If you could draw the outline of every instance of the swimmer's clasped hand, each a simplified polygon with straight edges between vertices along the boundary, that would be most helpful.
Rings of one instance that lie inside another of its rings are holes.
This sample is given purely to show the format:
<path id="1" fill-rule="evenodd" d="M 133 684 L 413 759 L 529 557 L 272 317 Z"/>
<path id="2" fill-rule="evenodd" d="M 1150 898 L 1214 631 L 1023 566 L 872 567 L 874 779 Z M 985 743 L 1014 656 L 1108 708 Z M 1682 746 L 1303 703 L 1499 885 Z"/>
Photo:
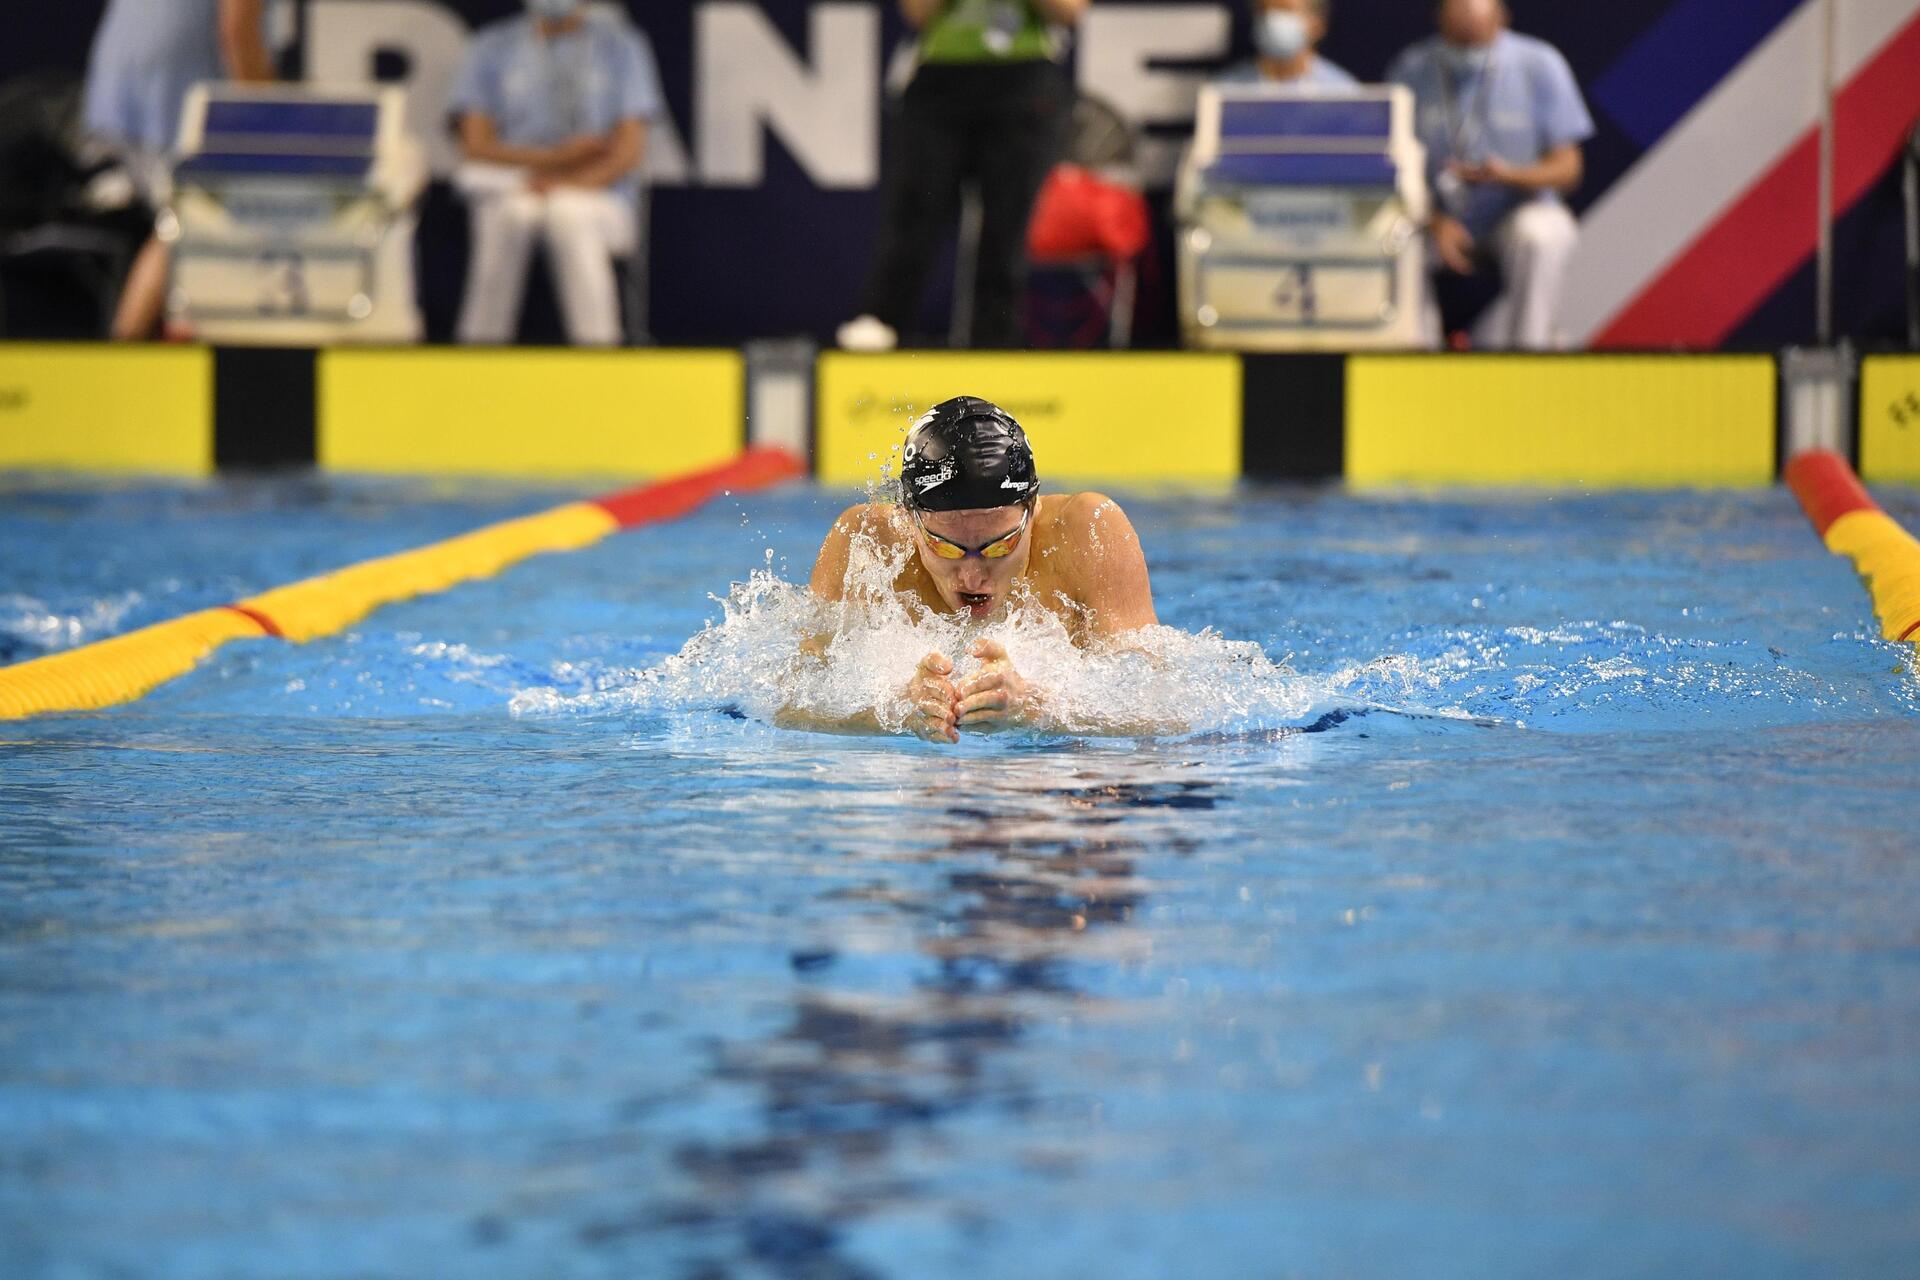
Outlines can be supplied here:
<path id="1" fill-rule="evenodd" d="M 970 653 L 982 662 L 980 670 L 961 684 L 957 691 L 956 722 L 960 727 L 986 729 L 1033 725 L 1038 720 L 1039 700 L 1035 691 L 1013 666 L 1003 645 L 995 641 L 980 639 L 970 649 Z"/>
<path id="2" fill-rule="evenodd" d="M 911 709 L 905 725 L 915 735 L 929 741 L 958 743 L 961 728 L 984 731 L 1038 724 L 1040 709 L 1039 693 L 1015 670 L 1002 644 L 984 639 L 975 642 L 968 652 L 981 661 L 980 670 L 957 685 L 952 681 L 953 663 L 936 651 L 923 658 L 905 692 L 905 701 Z"/>
<path id="3" fill-rule="evenodd" d="M 923 657 L 906 691 L 906 700 L 912 709 L 906 725 L 915 735 L 929 741 L 957 743 L 959 739 L 956 708 L 960 696 L 950 678 L 954 665 L 937 651 Z"/>

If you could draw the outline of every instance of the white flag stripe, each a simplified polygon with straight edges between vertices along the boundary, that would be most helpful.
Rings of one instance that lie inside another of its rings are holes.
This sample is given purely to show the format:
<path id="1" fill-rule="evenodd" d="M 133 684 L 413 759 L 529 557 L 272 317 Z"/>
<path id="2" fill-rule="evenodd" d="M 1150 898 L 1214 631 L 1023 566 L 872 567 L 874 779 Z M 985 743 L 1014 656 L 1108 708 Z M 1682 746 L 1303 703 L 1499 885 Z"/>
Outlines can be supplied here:
<path id="1" fill-rule="evenodd" d="M 1568 274 L 1561 325 L 1576 344 L 1585 346 L 1818 123 L 1822 0 L 1808 0 L 1663 138 L 1584 215 L 1580 246 Z M 1843 85 L 1854 77 L 1901 28 L 1920 14 L 1920 0 L 1839 0 L 1836 78 Z"/>

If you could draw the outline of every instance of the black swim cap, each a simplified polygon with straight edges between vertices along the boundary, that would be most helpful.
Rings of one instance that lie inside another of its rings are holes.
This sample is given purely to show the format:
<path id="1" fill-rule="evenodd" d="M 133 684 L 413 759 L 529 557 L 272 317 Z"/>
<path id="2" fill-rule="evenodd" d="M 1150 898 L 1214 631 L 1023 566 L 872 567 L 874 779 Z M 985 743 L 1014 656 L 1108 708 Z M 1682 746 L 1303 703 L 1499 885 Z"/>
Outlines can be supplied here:
<path id="1" fill-rule="evenodd" d="M 1037 493 L 1038 483 L 1032 452 L 1022 428 L 1008 413 L 984 399 L 962 396 L 937 404 L 911 427 L 903 450 L 900 483 L 902 500 L 907 506 L 934 511 L 993 508 L 1023 503 Z"/>

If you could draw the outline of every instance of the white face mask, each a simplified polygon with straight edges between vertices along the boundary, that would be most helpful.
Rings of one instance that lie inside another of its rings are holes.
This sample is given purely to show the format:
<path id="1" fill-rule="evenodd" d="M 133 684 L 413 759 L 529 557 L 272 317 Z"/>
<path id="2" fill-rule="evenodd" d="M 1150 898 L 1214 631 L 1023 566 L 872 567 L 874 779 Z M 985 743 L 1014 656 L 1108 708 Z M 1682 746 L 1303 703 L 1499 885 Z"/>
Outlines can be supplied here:
<path id="1" fill-rule="evenodd" d="M 1309 33 L 1306 19 L 1298 13 L 1286 10 L 1267 10 L 1261 12 L 1254 26 L 1255 42 L 1261 54 L 1279 61 L 1290 61 L 1308 47 Z"/>
<path id="2" fill-rule="evenodd" d="M 526 7 L 534 17 L 554 21 L 563 20 L 572 15 L 579 6 L 581 0 L 525 0 Z"/>

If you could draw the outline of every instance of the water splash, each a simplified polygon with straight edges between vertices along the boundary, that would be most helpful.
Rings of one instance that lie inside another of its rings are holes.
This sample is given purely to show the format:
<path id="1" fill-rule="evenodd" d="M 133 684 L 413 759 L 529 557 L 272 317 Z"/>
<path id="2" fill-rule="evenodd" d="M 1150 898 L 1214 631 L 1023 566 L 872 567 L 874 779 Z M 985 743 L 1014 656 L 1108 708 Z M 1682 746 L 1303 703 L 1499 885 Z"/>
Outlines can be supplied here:
<path id="1" fill-rule="evenodd" d="M 830 605 L 766 568 L 717 598 L 721 615 L 667 660 L 645 669 L 566 664 L 551 670 L 547 684 L 515 692 L 509 706 L 515 715 L 679 714 L 723 709 L 770 724 L 784 709 L 830 720 L 870 712 L 885 730 L 902 731 L 909 711 L 901 696 L 919 660 L 934 650 L 952 659 L 961 679 L 978 664 L 966 651 L 978 638 L 999 641 L 1024 677 L 1046 691 L 1063 733 L 1148 736 L 1262 733 L 1351 721 L 1359 712 L 1391 712 L 1389 723 L 1436 722 L 1596 731 L 1625 726 L 1648 729 L 1866 716 L 1920 709 L 1920 686 L 1904 680 L 1855 688 L 1815 673 L 1793 655 L 1758 641 L 1670 635 L 1631 621 L 1559 620 L 1532 626 L 1409 629 L 1376 635 L 1372 656 L 1346 656 L 1304 675 L 1256 642 L 1162 626 L 1144 628 L 1113 648 L 1081 648 L 1061 614 L 1017 593 L 998 617 L 980 623 L 933 611 L 890 590 L 908 550 L 887 551 L 869 544 L 856 550 L 848 599 Z M 1873 642 L 1861 634 L 1833 638 L 1842 648 Z"/>
<path id="2" fill-rule="evenodd" d="M 947 656 L 961 681 L 980 664 L 968 651 L 979 639 L 997 641 L 1027 681 L 1045 690 L 1053 729 L 1078 734 L 1168 734 L 1301 725 L 1337 704 L 1355 705 L 1332 681 L 1306 679 L 1253 642 L 1228 639 L 1210 628 L 1194 634 L 1165 626 L 1143 628 L 1110 645 L 1085 648 L 1075 643 L 1066 616 L 1016 589 L 1006 608 L 983 622 L 935 611 L 892 589 L 912 547 L 885 547 L 865 536 L 854 537 L 845 599 L 830 603 L 775 574 L 770 564 L 717 600 L 722 612 L 677 653 L 653 668 L 599 676 L 585 692 L 550 686 L 523 690 L 509 704 L 513 715 L 607 714 L 728 708 L 756 720 L 775 723 L 784 712 L 833 722 L 870 712 L 884 730 L 901 732 L 911 709 L 903 695 L 918 663 L 931 651 Z"/>
<path id="3" fill-rule="evenodd" d="M 1082 735 L 1160 736 L 1257 734 L 1352 722 L 1363 712 L 1368 726 L 1443 728 L 1465 722 L 1582 732 L 1870 716 L 1916 705 L 1913 687 L 1834 680 L 1808 658 L 1748 634 L 1702 634 L 1684 610 L 1681 623 L 1548 613 L 1475 625 L 1340 626 L 1325 631 L 1266 612 L 1257 641 L 1233 639 L 1214 629 L 1145 628 L 1106 648 L 1076 646 L 1074 614 L 1015 592 L 999 615 L 982 623 L 929 609 L 892 589 L 913 550 L 854 538 L 845 600 L 828 605 L 767 567 L 716 600 L 721 613 L 677 653 L 645 669 L 556 670 L 538 687 L 522 687 L 509 704 L 516 715 L 708 714 L 721 709 L 763 723 L 780 723 L 783 710 L 813 723 L 865 715 L 885 730 L 902 732 L 910 711 L 902 696 L 918 662 L 931 651 L 949 657 L 963 680 L 977 664 L 967 649 L 983 637 L 1001 643 L 1025 679 L 1045 691 L 1056 731 Z M 1305 675 L 1290 666 L 1292 651 L 1304 654 Z"/>
<path id="4" fill-rule="evenodd" d="M 124 620 L 145 601 L 138 591 L 123 591 L 88 600 L 76 611 L 64 611 L 49 603 L 25 594 L 0 594 L 0 648 L 21 648 L 24 657 L 73 648 L 123 629 Z"/>

